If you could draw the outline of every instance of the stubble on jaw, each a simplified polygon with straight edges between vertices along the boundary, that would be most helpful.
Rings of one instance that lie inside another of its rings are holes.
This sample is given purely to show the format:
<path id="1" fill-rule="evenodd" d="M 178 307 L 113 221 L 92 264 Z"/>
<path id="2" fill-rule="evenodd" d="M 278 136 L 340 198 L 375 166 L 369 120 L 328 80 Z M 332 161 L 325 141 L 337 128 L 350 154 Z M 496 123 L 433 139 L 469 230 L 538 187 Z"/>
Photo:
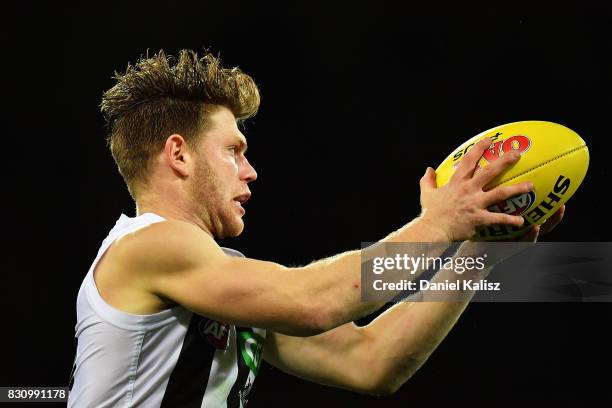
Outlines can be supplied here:
<path id="1" fill-rule="evenodd" d="M 240 234 L 242 230 L 241 226 L 234 225 L 232 210 L 229 206 L 227 199 L 223 194 L 224 191 L 223 186 L 214 169 L 204 157 L 200 156 L 196 164 L 194 172 L 194 181 L 191 193 L 196 216 L 210 229 L 210 233 L 216 238 L 223 238 L 234 237 Z"/>

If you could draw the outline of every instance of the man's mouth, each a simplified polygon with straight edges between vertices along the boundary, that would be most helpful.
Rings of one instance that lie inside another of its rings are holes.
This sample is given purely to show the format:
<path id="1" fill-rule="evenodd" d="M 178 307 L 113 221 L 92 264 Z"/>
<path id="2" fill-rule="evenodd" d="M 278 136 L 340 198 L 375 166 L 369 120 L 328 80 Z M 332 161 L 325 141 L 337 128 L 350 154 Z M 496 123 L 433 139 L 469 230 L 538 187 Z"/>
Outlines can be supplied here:
<path id="1" fill-rule="evenodd" d="M 238 196 L 233 199 L 233 200 L 239 202 L 237 203 L 243 204 L 250 199 L 251 195 L 251 193 L 250 192 Z"/>
<path id="2" fill-rule="evenodd" d="M 245 212 L 244 208 L 242 207 L 242 203 L 243 204 L 250 199 L 251 194 L 250 192 L 238 196 L 233 198 L 233 202 L 241 211 L 243 215 Z"/>

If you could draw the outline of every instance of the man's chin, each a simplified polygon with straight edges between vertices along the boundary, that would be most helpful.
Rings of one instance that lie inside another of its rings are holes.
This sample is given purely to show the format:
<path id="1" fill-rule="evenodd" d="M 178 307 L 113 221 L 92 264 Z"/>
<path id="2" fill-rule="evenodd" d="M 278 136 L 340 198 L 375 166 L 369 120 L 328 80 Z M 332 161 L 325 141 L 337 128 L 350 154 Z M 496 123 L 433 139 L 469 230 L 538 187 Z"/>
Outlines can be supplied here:
<path id="1" fill-rule="evenodd" d="M 239 236 L 243 232 L 244 228 L 244 223 L 241 218 L 237 219 L 238 220 L 233 220 L 225 225 L 222 232 L 222 236 L 218 237 L 223 239 L 228 238 L 234 238 Z"/>

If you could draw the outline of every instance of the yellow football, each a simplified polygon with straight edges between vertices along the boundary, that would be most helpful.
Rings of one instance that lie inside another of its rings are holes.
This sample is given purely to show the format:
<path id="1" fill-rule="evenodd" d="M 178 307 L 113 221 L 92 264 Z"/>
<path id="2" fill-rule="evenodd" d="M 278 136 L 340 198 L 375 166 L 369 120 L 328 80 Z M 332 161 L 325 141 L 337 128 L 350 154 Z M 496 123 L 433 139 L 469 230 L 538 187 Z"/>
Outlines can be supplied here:
<path id="1" fill-rule="evenodd" d="M 523 121 L 501 125 L 476 135 L 455 149 L 436 169 L 437 185 L 442 186 L 449 181 L 460 161 L 474 144 L 488 136 L 492 141 L 492 145 L 483 155 L 478 163 L 476 171 L 513 150 L 519 151 L 522 158 L 484 188 L 489 190 L 498 186 L 530 181 L 534 184 L 534 191 L 514 197 L 489 207 L 489 211 L 500 212 L 515 215 L 521 215 L 526 221 L 521 228 L 498 225 L 481 227 L 474 238 L 481 240 L 493 240 L 513 238 L 524 234 L 530 226 L 543 223 L 575 193 L 585 177 L 589 163 L 589 152 L 584 140 L 572 130 L 559 124 L 545 121 Z"/>

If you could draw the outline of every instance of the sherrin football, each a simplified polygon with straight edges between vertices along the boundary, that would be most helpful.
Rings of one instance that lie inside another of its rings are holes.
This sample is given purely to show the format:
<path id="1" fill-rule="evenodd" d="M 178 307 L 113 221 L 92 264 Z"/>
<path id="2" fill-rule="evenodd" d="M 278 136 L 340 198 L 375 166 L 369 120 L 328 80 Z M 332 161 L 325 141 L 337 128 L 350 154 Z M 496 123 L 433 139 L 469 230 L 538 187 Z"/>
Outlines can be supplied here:
<path id="1" fill-rule="evenodd" d="M 489 207 L 489 211 L 502 212 L 513 215 L 520 215 L 526 220 L 521 228 L 499 225 L 494 225 L 480 228 L 474 238 L 480 240 L 495 240 L 512 238 L 522 235 L 533 225 L 542 224 L 575 193 L 585 177 L 589 163 L 589 152 L 584 140 L 572 130 L 559 124 L 543 121 L 523 121 L 501 125 L 476 135 L 455 149 L 436 169 L 437 185 L 442 186 L 449 181 L 460 161 L 474 144 L 488 136 L 492 141 L 492 145 L 483 155 L 478 163 L 476 171 L 486 166 L 512 150 L 520 151 L 521 159 L 491 182 L 485 189 L 489 190 L 497 186 L 530 181 L 534 184 L 534 191 L 514 197 Z"/>

